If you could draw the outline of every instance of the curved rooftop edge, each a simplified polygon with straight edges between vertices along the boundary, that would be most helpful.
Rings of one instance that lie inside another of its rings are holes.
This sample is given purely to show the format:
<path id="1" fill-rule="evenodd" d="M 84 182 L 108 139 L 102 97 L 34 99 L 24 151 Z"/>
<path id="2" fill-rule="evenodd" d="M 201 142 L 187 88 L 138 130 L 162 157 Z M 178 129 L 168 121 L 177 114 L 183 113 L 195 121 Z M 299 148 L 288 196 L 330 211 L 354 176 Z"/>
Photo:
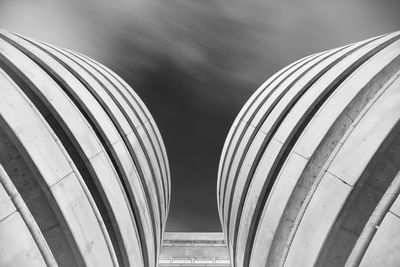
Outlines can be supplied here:
<path id="1" fill-rule="evenodd" d="M 233 266 L 398 266 L 400 262 L 398 250 L 400 246 L 400 159 L 400 32 L 394 32 L 309 56 L 299 60 L 279 71 L 264 83 L 251 97 L 244 106 L 233 123 L 224 145 L 219 166 L 217 189 L 218 210 Z"/>
<path id="2" fill-rule="evenodd" d="M 145 106 L 133 89 L 117 75 L 105 66 L 81 54 L 18 35 L 4 30 L 0 30 L 0 266 L 157 266 L 170 202 L 170 174 L 167 156 L 163 142 L 154 120 Z"/>

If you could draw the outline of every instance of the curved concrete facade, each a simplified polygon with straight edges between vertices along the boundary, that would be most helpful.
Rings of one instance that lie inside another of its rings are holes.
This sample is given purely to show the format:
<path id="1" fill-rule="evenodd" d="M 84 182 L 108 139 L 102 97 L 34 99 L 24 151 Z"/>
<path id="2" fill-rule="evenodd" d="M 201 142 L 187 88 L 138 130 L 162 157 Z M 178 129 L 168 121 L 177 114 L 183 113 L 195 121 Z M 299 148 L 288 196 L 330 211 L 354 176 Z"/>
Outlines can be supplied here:
<path id="1" fill-rule="evenodd" d="M 121 78 L 101 64 L 80 54 L 0 30 L 0 215 L 0 266 L 157 266 L 170 199 L 170 175 L 167 157 L 162 139 L 151 115 L 134 91 Z"/>
<path id="2" fill-rule="evenodd" d="M 377 37 L 320 53 L 301 59 L 281 70 L 264 83 L 250 98 L 238 115 L 227 137 L 220 161 L 217 187 L 219 212 L 233 266 L 398 266 L 400 262 L 400 196 L 400 77 L 400 32 Z"/>

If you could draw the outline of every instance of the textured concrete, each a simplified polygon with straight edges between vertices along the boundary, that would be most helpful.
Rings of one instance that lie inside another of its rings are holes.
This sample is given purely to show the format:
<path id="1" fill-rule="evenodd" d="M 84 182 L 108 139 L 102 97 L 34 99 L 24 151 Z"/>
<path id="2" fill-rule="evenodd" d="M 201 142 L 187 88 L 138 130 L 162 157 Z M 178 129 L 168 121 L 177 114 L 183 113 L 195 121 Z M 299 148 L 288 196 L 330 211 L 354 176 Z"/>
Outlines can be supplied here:
<path id="1" fill-rule="evenodd" d="M 102 65 L 82 55 L 1 30 L 0 35 L 0 85 L 1 89 L 0 126 L 0 161 L 25 206 L 25 218 L 31 218 L 28 228 L 32 236 L 23 233 L 22 226 L 24 222 L 13 215 L 16 227 L 21 229 L 21 239 L 33 238 L 37 243 L 35 258 L 44 266 L 52 266 L 51 259 L 55 265 L 64 266 L 156 266 L 170 201 L 169 169 L 165 149 L 158 130 L 153 119 L 142 102 L 130 87 L 114 73 Z M 31 266 L 19 261 L 24 259 L 22 253 L 20 258 L 15 257 L 15 262 L 6 257 L 8 266 Z M 23 247 L 15 245 L 16 251 L 22 251 Z M 5 230 L 12 228 L 4 223 Z M 14 238 L 10 235 L 3 240 Z"/>
<path id="2" fill-rule="evenodd" d="M 379 250 L 379 245 L 389 233 L 398 233 L 391 214 L 386 215 L 395 198 L 391 192 L 396 188 L 394 180 L 400 169 L 398 143 L 400 85 L 397 78 L 400 70 L 400 48 L 399 33 L 392 33 L 313 55 L 295 62 L 274 75 L 256 91 L 240 112 L 229 133 L 222 152 L 217 185 L 219 211 L 233 266 L 336 266 L 351 265 L 382 266 L 379 261 L 395 266 L 398 260 L 390 245 L 397 246 L 396 241 L 387 239 L 388 245 Z M 378 225 L 385 221 L 385 227 L 375 235 L 368 223 Z"/>
<path id="3" fill-rule="evenodd" d="M 186 233 L 174 232 L 166 232 L 164 235 L 164 239 L 160 259 L 160 266 L 167 266 L 171 267 L 178 266 L 213 266 L 228 267 L 230 264 L 227 247 L 225 242 L 223 233 L 194 233 L 190 232 Z"/>
<path id="4" fill-rule="evenodd" d="M 32 215 L 6 172 L 2 166 L 0 166 L 0 250 L 0 266 L 57 266 L 56 262 L 41 232 Z"/>

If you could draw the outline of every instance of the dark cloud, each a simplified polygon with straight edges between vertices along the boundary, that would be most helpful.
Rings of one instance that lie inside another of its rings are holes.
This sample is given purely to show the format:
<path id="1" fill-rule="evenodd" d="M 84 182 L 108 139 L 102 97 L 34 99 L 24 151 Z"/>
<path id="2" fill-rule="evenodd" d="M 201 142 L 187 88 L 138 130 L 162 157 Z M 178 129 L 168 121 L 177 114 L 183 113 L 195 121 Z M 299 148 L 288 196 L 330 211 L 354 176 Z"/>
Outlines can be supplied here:
<path id="1" fill-rule="evenodd" d="M 280 0 L 251 0 L 247 1 L 217 0 L 171 0 L 167 1 L 133 0 L 98 1 L 92 0 L 52 0 L 32 1 L 2 0 L 0 4 L 0 27 L 85 53 L 110 66 L 134 86 L 154 116 L 161 131 L 167 147 L 172 174 L 172 200 L 167 230 L 192 231 L 209 231 L 220 230 L 216 204 L 216 178 L 219 158 L 225 137 L 234 118 L 251 93 L 269 76 L 287 64 L 306 55 L 377 35 L 400 29 L 400 2 L 396 0 L 339 0 L 333 1 L 311 0 L 300 1 Z"/>

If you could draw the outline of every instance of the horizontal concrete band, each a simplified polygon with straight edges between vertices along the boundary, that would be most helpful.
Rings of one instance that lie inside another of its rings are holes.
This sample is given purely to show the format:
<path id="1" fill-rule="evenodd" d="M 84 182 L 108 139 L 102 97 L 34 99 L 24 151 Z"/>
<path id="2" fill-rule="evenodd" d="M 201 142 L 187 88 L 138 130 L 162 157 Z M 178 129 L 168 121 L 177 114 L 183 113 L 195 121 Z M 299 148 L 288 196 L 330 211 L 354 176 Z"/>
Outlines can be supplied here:
<path id="1" fill-rule="evenodd" d="M 166 232 L 164 235 L 162 250 L 159 263 L 159 266 L 187 266 L 185 267 L 193 266 L 216 266 L 225 267 L 230 266 L 230 263 L 227 249 L 223 233 L 211 232 L 213 233 L 201 232 Z"/>
<path id="2" fill-rule="evenodd" d="M 384 249 L 370 249 L 369 245 L 385 241 L 374 241 L 375 231 L 371 230 L 371 224 L 377 227 L 382 221 L 396 219 L 392 213 L 390 219 L 386 219 L 394 200 L 392 183 L 400 169 L 398 162 L 398 141 L 400 99 L 397 95 L 399 90 L 400 52 L 399 33 L 393 33 L 313 55 L 295 62 L 274 75 L 255 92 L 238 115 L 229 133 L 222 152 L 218 175 L 218 207 L 233 266 L 330 266 L 357 265 L 376 266 L 377 258 L 398 264 L 399 257 L 388 251 L 392 243 L 395 247 L 397 243 L 393 237 Z M 382 232 L 381 237 L 397 228 L 397 222 L 390 221 Z M 390 259 L 382 255 L 374 258 L 374 253 L 389 253 Z"/>
<path id="3" fill-rule="evenodd" d="M 0 108 L 1 126 L 0 161 L 37 224 L 51 253 L 58 265 L 63 266 L 157 266 L 158 258 L 170 200 L 170 183 L 168 162 L 163 141 L 152 117 L 142 102 L 130 87 L 114 73 L 102 65 L 82 55 L 1 30 L 0 35 L 0 75 L 2 103 Z"/>

